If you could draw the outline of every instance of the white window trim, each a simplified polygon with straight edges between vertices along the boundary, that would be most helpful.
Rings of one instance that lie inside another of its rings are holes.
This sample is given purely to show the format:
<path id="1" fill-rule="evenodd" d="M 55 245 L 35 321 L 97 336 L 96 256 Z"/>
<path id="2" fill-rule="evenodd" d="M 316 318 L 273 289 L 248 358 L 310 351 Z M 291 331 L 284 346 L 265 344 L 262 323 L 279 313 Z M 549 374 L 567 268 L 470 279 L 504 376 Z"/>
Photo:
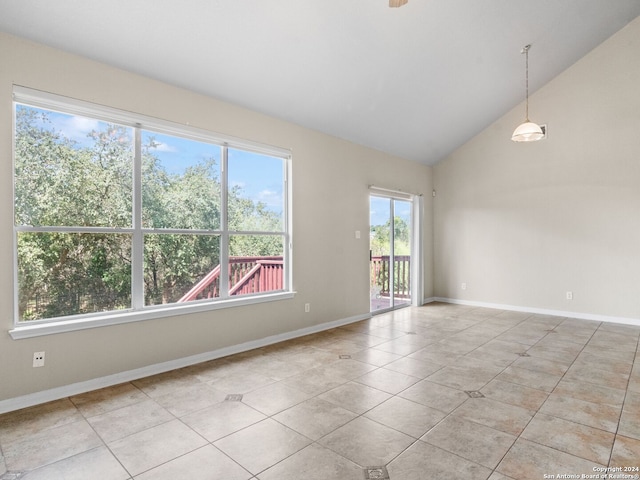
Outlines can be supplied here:
<path id="1" fill-rule="evenodd" d="M 236 297 L 218 301 L 196 301 L 189 304 L 173 304 L 162 306 L 150 306 L 140 311 L 125 310 L 108 312 L 108 314 L 88 314 L 64 317 L 57 317 L 59 320 L 31 321 L 16 326 L 8 332 L 14 340 L 75 331 L 129 323 L 195 313 L 276 301 L 291 299 L 295 297 L 296 291 L 287 291 L 248 297 Z"/>
<path id="2" fill-rule="evenodd" d="M 228 147 L 284 159 L 284 230 L 280 232 L 230 232 L 234 234 L 252 233 L 277 235 L 283 238 L 283 258 L 285 266 L 283 281 L 283 289 L 258 295 L 229 297 L 178 304 L 153 305 L 141 307 L 135 304 L 136 287 L 132 281 L 132 308 L 121 310 L 83 314 L 20 322 L 18 312 L 17 231 L 59 230 L 66 232 L 77 230 L 105 233 L 153 233 L 153 229 L 135 228 L 135 216 L 140 215 L 139 206 L 133 208 L 133 228 L 73 227 L 42 227 L 14 226 L 13 244 L 14 260 L 13 268 L 14 286 L 14 328 L 8 331 L 13 339 L 20 339 L 174 316 L 294 298 L 295 293 L 292 289 L 292 191 L 290 176 L 292 155 L 290 150 L 215 133 L 202 129 L 125 111 L 15 85 L 12 93 L 14 102 L 70 114 L 86 116 L 135 128 L 141 128 L 221 146 L 224 156 L 221 167 L 226 169 L 226 154 Z M 229 232 L 197 231 L 188 232 L 195 234 L 221 234 L 221 240 L 228 236 Z M 136 184 L 133 193 L 135 199 L 141 186 Z M 134 242 L 133 255 L 142 255 L 137 249 Z M 163 229 L 156 233 L 171 233 L 171 230 Z M 228 261 L 225 254 L 221 259 L 221 264 Z M 141 183 L 140 175 L 135 175 L 136 182 Z M 220 281 L 228 282 L 225 275 Z M 134 147 L 140 149 L 139 140 Z M 12 135 L 15 140 L 15 124 Z M 222 200 L 226 204 L 226 194 Z M 223 183 L 226 177 L 222 175 Z"/>

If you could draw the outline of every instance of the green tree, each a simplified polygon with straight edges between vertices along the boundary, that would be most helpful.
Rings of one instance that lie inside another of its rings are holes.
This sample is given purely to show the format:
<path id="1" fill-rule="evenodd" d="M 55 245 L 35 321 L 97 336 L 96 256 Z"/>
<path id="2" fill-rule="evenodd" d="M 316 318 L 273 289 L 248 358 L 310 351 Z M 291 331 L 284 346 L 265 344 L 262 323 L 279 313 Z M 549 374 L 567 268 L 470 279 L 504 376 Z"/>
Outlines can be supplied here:
<path id="1" fill-rule="evenodd" d="M 391 220 L 388 220 L 384 225 L 377 225 L 371 226 L 371 235 L 370 244 L 373 256 L 377 256 L 388 255 L 390 251 L 391 231 Z M 395 255 L 410 255 L 410 228 L 407 221 L 397 215 L 394 219 L 394 249 Z"/>
<path id="2" fill-rule="evenodd" d="M 146 228 L 169 229 L 218 230 L 220 226 L 220 206 L 221 190 L 214 157 L 205 159 L 200 163 L 187 168 L 183 174 L 168 174 L 153 152 L 158 143 L 151 136 L 142 151 L 143 171 L 143 223 Z M 220 254 L 219 235 L 193 234 L 152 234 L 145 236 L 144 267 L 145 304 L 159 304 L 177 301 L 201 278 L 219 264 Z"/>
<path id="3" fill-rule="evenodd" d="M 129 226 L 131 222 L 131 140 L 125 128 L 111 125 L 101 133 L 92 132 L 95 141 L 91 147 L 82 147 L 54 130 L 46 114 L 34 109 L 19 107 L 16 111 L 15 174 L 15 215 L 17 224 L 36 226 Z M 28 319 L 124 308 L 130 301 L 130 240 L 127 235 L 83 233 L 25 232 L 18 235 L 19 307 L 21 318 Z"/>

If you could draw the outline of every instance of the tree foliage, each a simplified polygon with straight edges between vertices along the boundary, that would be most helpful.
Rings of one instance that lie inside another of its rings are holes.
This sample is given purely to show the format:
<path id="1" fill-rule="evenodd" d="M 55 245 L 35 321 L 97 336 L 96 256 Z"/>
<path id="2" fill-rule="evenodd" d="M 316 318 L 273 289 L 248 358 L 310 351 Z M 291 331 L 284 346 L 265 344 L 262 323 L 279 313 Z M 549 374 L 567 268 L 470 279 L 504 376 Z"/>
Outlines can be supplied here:
<path id="1" fill-rule="evenodd" d="M 373 256 L 389 255 L 391 238 L 391 221 L 389 218 L 384 225 L 371 225 L 371 235 L 370 244 Z M 410 255 L 410 228 L 408 222 L 401 217 L 395 215 L 394 220 L 394 251 L 395 255 Z"/>
<path id="2" fill-rule="evenodd" d="M 15 219 L 17 226 L 66 227 L 60 231 L 19 231 L 17 245 L 18 253 L 19 313 L 21 320 L 26 320 L 121 309 L 131 307 L 132 249 L 132 233 L 74 231 L 73 227 L 133 228 L 133 129 L 100 121 L 84 141 L 74 141 L 58 131 L 46 111 L 19 106 L 16 110 L 15 159 Z M 215 158 L 206 158 L 178 173 L 168 172 L 156 154 L 156 141 L 151 135 L 142 147 L 142 227 L 156 231 L 144 235 L 144 263 L 143 270 L 145 305 L 175 302 L 220 262 L 221 184 Z M 264 204 L 245 198 L 242 189 L 235 187 L 228 192 L 229 229 L 268 232 L 281 231 L 281 215 L 268 209 Z M 282 255 L 282 239 L 276 235 L 231 235 L 230 255 Z M 161 233 L 163 229 L 198 230 L 198 233 Z"/>

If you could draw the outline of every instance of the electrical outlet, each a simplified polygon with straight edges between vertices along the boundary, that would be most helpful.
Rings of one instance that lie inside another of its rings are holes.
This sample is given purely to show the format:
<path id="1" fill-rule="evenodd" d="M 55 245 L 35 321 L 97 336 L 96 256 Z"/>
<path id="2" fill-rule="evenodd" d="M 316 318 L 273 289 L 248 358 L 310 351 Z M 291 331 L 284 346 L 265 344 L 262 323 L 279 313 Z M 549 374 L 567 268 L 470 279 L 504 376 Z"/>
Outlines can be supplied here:
<path id="1" fill-rule="evenodd" d="M 45 352 L 43 351 L 41 352 L 34 352 L 33 357 L 33 367 L 43 367 L 45 364 Z"/>
<path id="2" fill-rule="evenodd" d="M 573 292 L 571 291 L 567 291 L 566 294 L 566 299 L 569 300 L 573 300 Z"/>
<path id="3" fill-rule="evenodd" d="M 461 285 L 461 289 L 464 290 L 468 289 L 467 288 L 467 284 L 466 283 L 462 283 Z"/>
<path id="4" fill-rule="evenodd" d="M 304 309 L 305 307 L 305 312 L 308 313 L 310 312 L 310 303 L 305 303 Z"/>

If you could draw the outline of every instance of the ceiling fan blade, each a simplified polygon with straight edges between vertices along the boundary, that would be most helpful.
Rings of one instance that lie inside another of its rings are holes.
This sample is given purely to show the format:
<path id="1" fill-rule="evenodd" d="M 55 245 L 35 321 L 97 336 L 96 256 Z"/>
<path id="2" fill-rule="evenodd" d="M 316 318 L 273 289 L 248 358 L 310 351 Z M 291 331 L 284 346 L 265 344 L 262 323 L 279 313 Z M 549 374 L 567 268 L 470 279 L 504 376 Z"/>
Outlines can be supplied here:
<path id="1" fill-rule="evenodd" d="M 389 0 L 389 7 L 395 8 L 396 7 L 400 7 L 408 3 L 408 0 Z"/>

